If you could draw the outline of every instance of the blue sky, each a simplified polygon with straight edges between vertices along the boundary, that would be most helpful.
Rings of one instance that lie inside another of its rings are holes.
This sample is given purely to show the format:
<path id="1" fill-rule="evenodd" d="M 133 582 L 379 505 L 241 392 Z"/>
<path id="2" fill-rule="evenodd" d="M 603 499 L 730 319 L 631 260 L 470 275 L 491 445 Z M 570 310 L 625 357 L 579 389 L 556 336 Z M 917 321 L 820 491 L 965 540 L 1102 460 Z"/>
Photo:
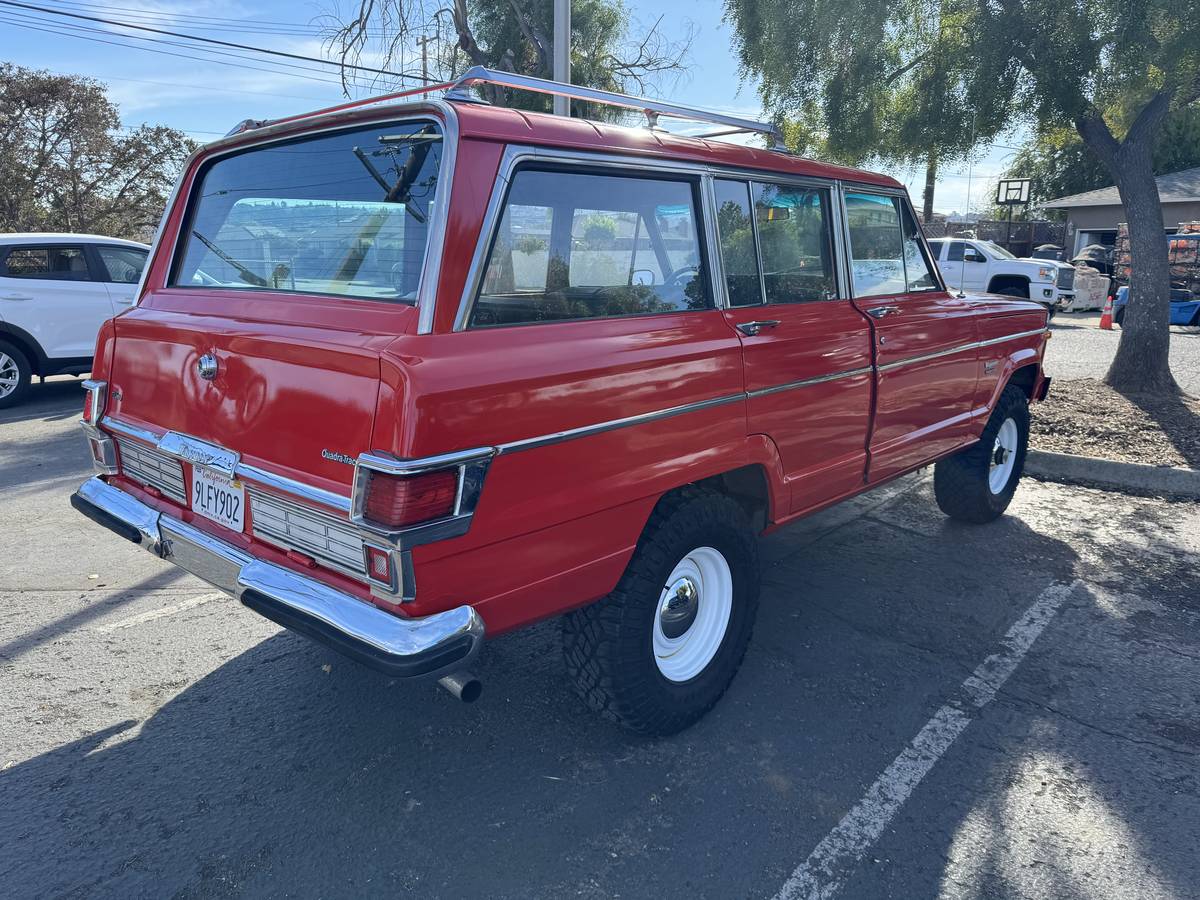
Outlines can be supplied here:
<path id="1" fill-rule="evenodd" d="M 91 76 L 107 83 L 125 124 L 162 123 L 187 131 L 198 140 L 211 140 L 245 118 L 275 117 L 338 102 L 342 97 L 334 68 L 280 59 L 273 62 L 231 49 L 223 58 L 176 45 L 138 40 L 127 31 L 102 24 L 0 5 L 0 59 L 25 66 Z M 20 0 L 34 5 L 115 20 L 134 21 L 160 28 L 311 56 L 326 56 L 318 30 L 321 17 L 350 9 L 355 0 L 255 0 Z M 694 33 L 689 74 L 661 86 L 661 95 L 670 100 L 756 116 L 760 111 L 755 85 L 740 81 L 728 26 L 722 22 L 723 5 L 717 0 L 626 0 L 637 24 L 646 29 L 661 17 L 660 28 L 671 38 L 681 37 L 690 28 Z M 1017 140 L 1011 136 L 996 146 L 982 149 L 968 172 L 968 163 L 948 167 L 939 180 L 935 207 L 943 213 L 967 208 L 968 173 L 971 175 L 971 207 L 981 206 Z M 892 168 L 889 173 L 907 183 L 918 204 L 924 171 Z M 405 68 L 418 71 L 420 58 L 414 55 Z M 354 96 L 379 92 L 356 88 Z"/>

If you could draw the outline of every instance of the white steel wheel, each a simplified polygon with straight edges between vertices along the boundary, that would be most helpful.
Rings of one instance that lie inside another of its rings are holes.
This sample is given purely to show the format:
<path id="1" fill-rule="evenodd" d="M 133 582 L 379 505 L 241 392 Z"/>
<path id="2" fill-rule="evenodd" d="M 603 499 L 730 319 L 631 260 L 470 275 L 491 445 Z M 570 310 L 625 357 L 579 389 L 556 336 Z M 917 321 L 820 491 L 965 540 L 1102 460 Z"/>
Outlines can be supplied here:
<path id="1" fill-rule="evenodd" d="M 0 400 L 15 392 L 20 382 L 20 371 L 16 360 L 0 349 Z"/>
<path id="2" fill-rule="evenodd" d="M 703 672 L 716 655 L 726 635 L 733 606 L 733 576 L 727 559 L 714 548 L 705 546 L 691 550 L 673 569 L 660 596 L 654 620 L 652 642 L 657 669 L 667 680 L 677 683 L 687 682 Z"/>
<path id="3" fill-rule="evenodd" d="M 1011 477 L 1016 461 L 1019 438 L 1017 423 L 1010 417 L 1005 419 L 997 432 L 990 460 L 988 479 L 989 488 L 992 494 L 999 495 L 1005 490 Z"/>

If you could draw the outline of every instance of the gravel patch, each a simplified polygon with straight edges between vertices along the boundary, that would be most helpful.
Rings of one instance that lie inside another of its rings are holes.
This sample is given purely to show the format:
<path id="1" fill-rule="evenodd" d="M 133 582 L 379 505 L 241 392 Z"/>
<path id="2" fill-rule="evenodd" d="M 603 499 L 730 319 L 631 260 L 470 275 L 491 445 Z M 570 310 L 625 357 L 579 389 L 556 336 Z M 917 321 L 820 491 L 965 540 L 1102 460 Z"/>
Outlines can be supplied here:
<path id="1" fill-rule="evenodd" d="M 1165 466 L 1182 466 L 1200 469 L 1200 401 L 1189 398 L 1157 399 L 1122 395 L 1097 379 L 1054 380 L 1046 402 L 1033 405 L 1030 446 L 1036 449 L 1102 458 L 1116 461 Z"/>

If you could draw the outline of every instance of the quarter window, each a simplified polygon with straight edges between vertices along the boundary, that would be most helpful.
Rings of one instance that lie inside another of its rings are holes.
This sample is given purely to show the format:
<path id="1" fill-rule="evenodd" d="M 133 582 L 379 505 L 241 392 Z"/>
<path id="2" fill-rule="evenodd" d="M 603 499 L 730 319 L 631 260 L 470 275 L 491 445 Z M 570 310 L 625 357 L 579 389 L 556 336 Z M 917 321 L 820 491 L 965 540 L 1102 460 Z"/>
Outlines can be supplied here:
<path id="1" fill-rule="evenodd" d="M 91 279 L 82 247 L 43 247 L 14 248 L 9 252 L 5 262 L 5 276 L 15 278 L 28 278 L 52 280 L 70 280 L 85 281 Z"/>
<path id="2" fill-rule="evenodd" d="M 523 169 L 514 177 L 488 258 L 470 321 L 471 328 L 646 314 L 712 308 L 698 232 L 696 186 L 692 181 L 577 172 Z"/>
<path id="3" fill-rule="evenodd" d="M 835 296 L 833 256 L 830 236 L 829 193 L 826 189 L 805 188 L 755 183 L 755 216 L 757 221 L 766 303 L 788 303 L 829 299 Z"/>
<path id="4" fill-rule="evenodd" d="M 936 288 L 937 284 L 920 243 L 916 222 L 907 206 L 900 198 L 848 191 L 845 197 L 855 295 L 859 297 L 890 295 Z"/>
<path id="5" fill-rule="evenodd" d="M 133 284 L 138 282 L 147 258 L 147 252 L 133 248 L 113 247 L 99 247 L 96 248 L 110 281 L 117 283 Z"/>

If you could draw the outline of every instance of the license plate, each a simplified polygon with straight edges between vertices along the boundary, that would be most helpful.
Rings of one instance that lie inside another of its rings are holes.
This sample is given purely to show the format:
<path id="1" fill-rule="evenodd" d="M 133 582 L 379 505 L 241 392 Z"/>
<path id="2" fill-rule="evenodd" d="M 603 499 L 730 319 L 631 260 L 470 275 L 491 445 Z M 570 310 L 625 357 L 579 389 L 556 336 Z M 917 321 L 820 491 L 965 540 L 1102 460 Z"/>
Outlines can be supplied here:
<path id="1" fill-rule="evenodd" d="M 245 489 L 239 482 L 230 480 L 195 466 L 193 470 L 192 487 L 192 507 L 193 511 L 239 533 L 244 531 Z"/>

